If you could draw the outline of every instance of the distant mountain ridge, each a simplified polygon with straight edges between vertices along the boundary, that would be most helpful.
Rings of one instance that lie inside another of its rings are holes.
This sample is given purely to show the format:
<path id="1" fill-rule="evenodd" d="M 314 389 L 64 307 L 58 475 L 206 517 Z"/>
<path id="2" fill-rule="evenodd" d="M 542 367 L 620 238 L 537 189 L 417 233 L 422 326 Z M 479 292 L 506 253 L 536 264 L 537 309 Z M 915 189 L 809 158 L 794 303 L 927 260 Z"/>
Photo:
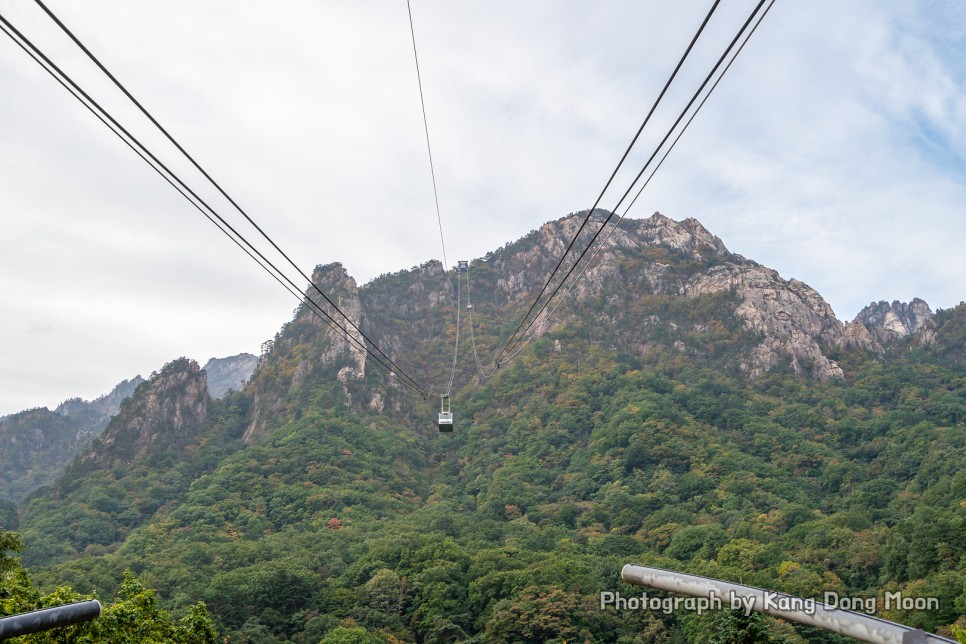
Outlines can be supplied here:
<path id="1" fill-rule="evenodd" d="M 853 339 L 857 326 L 842 323 L 818 292 L 799 280 L 782 278 L 778 272 L 732 252 L 696 219 L 674 220 L 657 212 L 645 219 L 627 220 L 598 239 L 599 253 L 578 282 L 553 316 L 543 313 L 534 325 L 535 337 L 593 326 L 598 337 L 623 351 L 642 356 L 660 346 L 670 346 L 687 358 L 715 364 L 754 380 L 774 368 L 790 368 L 794 373 L 826 379 L 845 375 L 831 355 Z M 456 293 L 453 273 L 434 260 L 411 269 L 383 275 L 360 287 L 339 262 L 316 267 L 312 282 L 334 299 L 379 346 L 396 356 L 416 356 L 410 365 L 418 381 L 438 380 L 443 357 L 451 354 L 453 309 Z M 299 404 L 301 384 L 312 374 L 327 373 L 342 386 L 343 400 L 360 409 L 402 410 L 407 396 L 373 366 L 364 352 L 336 336 L 304 304 L 271 343 L 252 379 L 255 395 L 246 441 L 254 441 L 271 426 L 270 420 Z M 493 359 L 584 220 L 585 211 L 547 223 L 522 238 L 470 262 L 475 341 L 484 361 Z M 464 356 L 457 366 L 457 382 L 478 379 L 464 339 Z M 597 210 L 578 237 L 575 248 L 583 248 L 607 214 Z M 918 299 L 911 305 L 917 329 L 927 329 L 928 305 Z M 883 341 L 851 343 L 876 352 L 904 336 L 880 334 Z M 719 343 L 725 328 L 732 337 L 726 344 Z"/>
<path id="2" fill-rule="evenodd" d="M 80 398 L 72 398 L 65 401 L 55 408 L 54 412 L 72 419 L 84 430 L 99 434 L 107 424 L 111 417 L 115 415 L 122 401 L 131 395 L 134 391 L 145 379 L 138 375 L 131 379 L 123 381 L 114 387 L 111 392 L 88 402 Z"/>
<path id="3" fill-rule="evenodd" d="M 535 338 L 573 326 L 583 326 L 593 317 L 608 341 L 623 350 L 644 356 L 659 341 L 694 359 L 712 359 L 722 368 L 735 369 L 752 380 L 779 366 L 822 379 L 845 375 L 831 355 L 840 347 L 858 347 L 879 353 L 914 333 L 923 345 L 932 342 L 929 305 L 917 298 L 911 304 L 869 305 L 853 323 L 843 324 L 819 293 L 797 278 L 785 279 L 774 270 L 729 251 L 725 244 L 693 217 L 678 222 L 657 212 L 645 219 L 625 221 L 601 237 L 588 269 L 585 259 L 562 292 L 567 299 L 552 316 L 545 311 L 533 325 Z M 419 357 L 412 366 L 425 382 L 438 377 L 439 366 L 425 357 L 449 354 L 452 308 L 456 296 L 453 273 L 433 259 L 420 266 L 379 277 L 360 287 L 339 262 L 317 266 L 311 278 L 381 347 L 396 355 L 411 353 Z M 273 340 L 251 380 L 258 381 L 246 440 L 252 441 L 268 427 L 270 418 L 293 406 L 301 384 L 311 372 L 328 371 L 341 384 L 343 399 L 361 408 L 399 411 L 404 403 L 394 382 L 370 386 L 383 377 L 360 348 L 336 336 L 304 304 Z M 583 222 L 587 212 L 577 212 L 548 223 L 484 257 L 469 261 L 473 295 L 463 294 L 463 307 L 472 298 L 477 327 L 475 339 L 486 361 L 497 352 Z M 679 308 L 711 300 L 718 302 L 711 312 L 719 325 L 735 328 L 732 346 L 709 353 L 706 346 L 714 337 L 712 320 L 690 319 Z M 573 246 L 582 248 L 608 213 L 596 210 Z M 457 367 L 458 378 L 465 383 L 476 371 L 465 358 Z"/>
<path id="4" fill-rule="evenodd" d="M 115 385 L 110 393 L 88 402 L 78 398 L 69 399 L 52 411 L 45 408 L 37 408 L 0 418 L 0 497 L 16 502 L 38 487 L 51 483 L 62 471 L 65 465 L 104 429 L 121 404 L 144 380 L 139 376 Z"/>
<path id="5" fill-rule="evenodd" d="M 698 358 L 708 353 L 700 346 L 709 329 L 703 321 L 691 321 L 688 325 L 650 309 L 635 318 L 635 304 L 642 297 L 684 302 L 711 297 L 728 298 L 731 320 L 750 338 L 724 362 L 752 379 L 780 365 L 821 378 L 842 377 L 842 370 L 829 355 L 833 347 L 856 347 L 880 353 L 903 338 L 915 335 L 926 345 L 933 340 L 933 313 L 925 301 L 870 303 L 851 323 L 843 324 L 818 292 L 797 279 L 784 279 L 775 271 L 729 251 L 723 242 L 693 217 L 678 222 L 657 212 L 645 219 L 626 221 L 601 239 L 599 254 L 569 297 L 585 307 L 600 299 L 596 314 L 618 329 L 612 341 L 643 355 L 653 348 L 656 334 L 681 353 Z M 400 351 L 415 339 L 427 341 L 423 353 L 444 355 L 449 350 L 435 340 L 444 334 L 443 319 L 421 320 L 425 308 L 451 307 L 454 299 L 453 282 L 436 260 L 410 270 L 382 276 L 360 287 L 338 262 L 317 267 L 312 280 L 341 303 L 341 307 L 387 349 Z M 0 478 L 0 497 L 17 500 L 35 487 L 51 481 L 67 462 L 104 429 L 121 404 L 143 380 L 139 375 L 116 386 L 112 392 L 89 403 L 78 398 L 65 401 L 54 410 L 32 410 L 0 419 L 1 455 L 6 466 Z M 579 212 L 548 223 L 524 237 L 470 263 L 481 345 L 489 345 L 485 333 L 518 314 L 520 305 L 530 301 L 587 215 Z M 344 399 L 372 409 L 400 409 L 401 401 L 392 384 L 382 391 L 362 386 L 363 379 L 373 371 L 365 353 L 335 337 L 303 306 L 287 329 L 308 327 L 328 338 L 326 349 L 310 349 L 289 366 L 284 396 L 256 394 L 246 441 L 264 432 L 270 418 L 292 404 L 286 400 L 313 367 L 338 363 L 334 376 L 342 385 Z M 231 390 L 241 390 L 256 372 L 260 358 L 244 353 L 224 358 L 210 358 L 204 367 L 209 395 L 217 400 Z M 536 336 L 564 328 L 581 316 L 567 303 L 551 319 L 545 315 L 535 324 Z M 266 379 L 271 362 L 289 362 L 281 356 L 300 343 L 283 329 L 276 338 L 261 378 Z M 575 246 L 586 243 L 607 212 L 596 211 Z M 395 319 L 410 320 L 421 330 L 410 339 L 396 328 Z M 420 365 L 428 379 L 436 365 Z M 13 452 L 26 450 L 31 456 L 13 456 Z M 464 379 L 474 377 L 464 366 Z"/>
<path id="6" fill-rule="evenodd" d="M 0 499 L 18 502 L 33 490 L 53 482 L 63 471 L 67 464 L 104 431 L 123 403 L 145 380 L 139 375 L 115 385 L 111 392 L 88 402 L 78 397 L 66 400 L 51 411 L 46 408 L 28 410 L 0 418 Z M 207 390 L 212 399 L 221 399 L 229 390 L 240 391 L 257 366 L 258 358 L 251 354 L 244 353 L 224 358 L 211 358 L 203 368 L 208 373 Z"/>
<path id="7" fill-rule="evenodd" d="M 209 395 L 215 399 L 220 399 L 229 391 L 241 391 L 256 367 L 258 362 L 258 357 L 247 352 L 224 358 L 210 358 L 202 369 L 207 373 L 207 387 Z"/>

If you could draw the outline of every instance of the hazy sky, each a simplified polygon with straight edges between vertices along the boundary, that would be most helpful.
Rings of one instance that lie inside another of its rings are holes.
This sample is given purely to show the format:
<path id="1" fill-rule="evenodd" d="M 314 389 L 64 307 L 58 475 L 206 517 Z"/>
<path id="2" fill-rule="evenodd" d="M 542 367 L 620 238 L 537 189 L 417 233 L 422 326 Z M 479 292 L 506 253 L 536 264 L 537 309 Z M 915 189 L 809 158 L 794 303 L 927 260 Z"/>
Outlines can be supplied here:
<path id="1" fill-rule="evenodd" d="M 934 308 L 956 306 L 966 293 L 966 5 L 958 1 L 781 0 L 629 216 L 697 217 L 732 250 L 814 286 L 846 321 L 871 301 L 922 297 Z M 236 1 L 47 0 L 49 6 L 303 267 L 340 260 L 359 283 L 441 256 L 405 0 L 241 2 Z M 0 415 L 80 396 L 90 400 L 125 378 L 149 373 L 182 354 L 197 360 L 253 352 L 289 319 L 297 302 L 237 249 L 7 38 L 0 40 Z M 591 205 L 711 2 L 412 0 L 449 262 L 478 257 L 552 220 Z M 0 0 L 0 11 L 165 158 L 185 167 L 37 7 L 29 0 Z M 663 131 L 751 8 L 749 0 L 725 0 L 651 131 Z M 653 147 L 654 138 L 642 141 L 617 183 L 622 191 Z"/>

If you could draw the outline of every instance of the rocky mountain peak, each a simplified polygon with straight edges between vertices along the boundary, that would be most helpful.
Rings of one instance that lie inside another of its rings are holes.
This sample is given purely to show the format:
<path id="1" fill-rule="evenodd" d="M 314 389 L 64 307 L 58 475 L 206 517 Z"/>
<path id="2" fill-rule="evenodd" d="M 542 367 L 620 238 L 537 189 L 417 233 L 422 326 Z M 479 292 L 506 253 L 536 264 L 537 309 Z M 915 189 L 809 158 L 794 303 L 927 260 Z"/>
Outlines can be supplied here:
<path id="1" fill-rule="evenodd" d="M 689 218 L 679 221 L 669 218 L 659 212 L 655 212 L 652 216 L 646 219 L 636 221 L 636 234 L 648 243 L 654 245 L 661 245 L 683 251 L 695 257 L 701 257 L 705 255 L 728 255 L 729 251 L 721 240 L 708 231 L 697 219 Z"/>
<path id="2" fill-rule="evenodd" d="M 242 353 L 237 355 L 224 358 L 210 358 L 203 368 L 207 375 L 207 384 L 209 395 L 214 399 L 221 399 L 229 390 L 240 391 L 251 376 L 258 364 L 258 357 L 248 353 Z"/>
<path id="3" fill-rule="evenodd" d="M 608 248 L 634 248 L 642 245 L 661 246 L 684 252 L 698 259 L 706 255 L 717 256 L 729 255 L 729 251 L 721 240 L 708 231 L 697 219 L 692 218 L 676 221 L 656 211 L 652 216 L 645 219 L 624 219 L 619 227 L 614 228 L 619 218 L 612 216 L 606 230 L 601 233 L 596 243 L 605 243 Z M 562 254 L 586 218 L 587 212 L 581 211 L 543 225 L 537 232 L 537 244 L 530 251 L 546 254 L 556 259 Z M 593 213 L 574 246 L 579 248 L 589 242 L 610 214 L 606 211 L 598 209 Z"/>
<path id="4" fill-rule="evenodd" d="M 915 335 L 919 336 L 918 341 L 924 344 L 930 344 L 934 338 L 933 320 L 934 314 L 927 303 L 919 298 L 914 298 L 910 303 L 895 301 L 891 303 L 884 301 L 874 302 L 863 308 L 852 322 L 847 325 L 845 332 L 839 343 L 845 346 L 854 346 L 864 348 L 882 354 L 890 344 L 907 337 Z"/>
<path id="5" fill-rule="evenodd" d="M 423 264 L 415 268 L 416 271 L 424 276 L 437 277 L 445 275 L 445 270 L 441 261 L 433 259 L 435 260 L 430 260 Z"/>
<path id="6" fill-rule="evenodd" d="M 359 297 L 359 288 L 355 279 L 351 277 L 341 263 L 335 262 L 329 264 L 316 266 L 312 276 L 312 282 L 327 297 L 328 301 L 313 288 L 308 288 L 305 296 L 332 319 L 324 318 L 317 314 L 317 309 L 313 306 L 303 303 L 296 315 L 296 321 L 305 322 L 324 330 L 324 337 L 328 346 L 319 358 L 322 363 L 332 363 L 346 353 L 350 355 L 354 364 L 345 367 L 340 374 L 340 379 L 361 378 L 365 370 L 366 354 L 358 345 L 363 343 L 363 336 L 339 314 L 329 301 L 333 303 L 358 327 L 364 323 L 364 313 Z M 342 332 L 336 332 L 333 326 L 345 328 L 356 343 L 342 339 Z M 304 372 L 308 365 L 304 363 L 297 368 L 297 373 Z"/>
<path id="7" fill-rule="evenodd" d="M 206 423 L 208 398 L 206 374 L 195 361 L 181 358 L 170 363 L 137 388 L 132 396 L 123 403 L 118 413 L 103 432 L 79 459 L 81 468 L 86 469 L 130 464 L 143 455 L 160 453 L 166 449 L 178 450 L 204 429 Z"/>
<path id="8" fill-rule="evenodd" d="M 855 320 L 864 324 L 874 338 L 882 344 L 887 344 L 892 341 L 915 334 L 921 327 L 933 317 L 933 313 L 928 304 L 920 298 L 916 298 L 908 303 L 893 301 L 891 304 L 885 301 L 873 302 L 859 312 Z"/>
<path id="9" fill-rule="evenodd" d="M 822 296 L 801 280 L 784 278 L 775 271 L 733 253 L 695 217 L 677 221 L 657 212 L 645 219 L 626 219 L 617 227 L 614 217 L 596 240 L 596 249 L 581 261 L 575 286 L 553 301 L 564 304 L 552 318 L 544 310 L 533 326 L 536 336 L 578 327 L 571 337 L 602 336 L 619 349 L 643 353 L 662 342 L 694 357 L 713 359 L 726 368 L 734 367 L 752 379 L 775 367 L 788 366 L 796 372 L 820 378 L 843 376 L 842 369 L 827 355 L 830 348 L 860 336 L 862 329 L 843 326 Z M 434 259 L 411 269 L 383 275 L 360 287 L 338 262 L 317 267 L 312 279 L 371 339 L 418 378 L 437 379 L 453 344 L 456 289 L 455 273 Z M 342 402 L 361 408 L 399 408 L 398 382 L 367 378 L 376 372 L 363 351 L 338 336 L 303 305 L 268 347 L 253 379 L 255 395 L 245 441 L 254 442 L 307 391 L 303 385 L 333 378 L 342 384 Z M 609 213 L 597 209 L 588 220 L 586 210 L 550 222 L 482 258 L 470 261 L 476 345 L 493 352 L 505 340 L 500 327 L 517 322 L 575 236 L 577 255 L 597 234 Z M 917 328 L 925 303 L 913 303 L 896 315 L 906 328 Z M 735 350 L 709 350 L 716 340 L 710 328 L 733 330 Z M 704 310 L 717 321 L 698 319 L 689 309 Z M 561 265 L 564 273 L 571 270 L 576 254 Z M 464 379 L 475 375 L 468 366 Z M 311 300 L 322 299 L 310 290 Z"/>
<path id="10" fill-rule="evenodd" d="M 294 319 L 283 327 L 273 340 L 263 344 L 263 355 L 251 377 L 252 381 L 258 383 L 250 412 L 250 421 L 242 439 L 249 444 L 266 431 L 270 419 L 278 415 L 286 408 L 288 396 L 297 391 L 308 374 L 318 369 L 337 368 L 336 378 L 343 384 L 362 379 L 365 374 L 367 355 L 363 348 L 365 340 L 359 330 L 367 319 L 360 298 L 360 288 L 341 263 L 334 262 L 315 267 L 311 281 L 319 290 L 309 286 L 305 293 L 305 302 L 297 309 Z M 276 383 L 271 389 L 279 389 L 270 396 L 260 392 L 270 380 Z M 355 326 L 349 325 L 333 304 L 347 316 Z M 355 342 L 344 338 L 346 332 Z"/>
<path id="11" fill-rule="evenodd" d="M 331 286 L 339 283 L 348 278 L 348 274 L 341 262 L 329 262 L 331 263 L 318 265 L 313 269 L 312 282 L 321 286 Z"/>
<path id="12" fill-rule="evenodd" d="M 346 352 L 351 356 L 354 364 L 345 366 L 339 373 L 339 380 L 358 379 L 364 376 L 367 354 L 358 345 L 364 345 L 364 340 L 360 332 L 345 321 L 341 315 L 313 289 L 308 289 L 307 296 L 333 318 L 332 322 L 337 326 L 345 328 L 350 336 L 355 342 L 346 341 L 313 312 L 304 307 L 304 313 L 314 324 L 326 326 L 330 345 L 328 350 L 321 357 L 322 363 L 333 362 Z M 358 327 L 364 323 L 364 313 L 359 297 L 359 288 L 354 278 L 350 276 L 341 263 L 335 263 L 317 267 L 313 275 L 313 283 Z"/>
<path id="13" fill-rule="evenodd" d="M 811 287 L 796 279 L 785 280 L 775 271 L 729 252 L 724 243 L 693 217 L 678 221 L 657 212 L 644 220 L 624 219 L 619 227 L 606 229 L 599 240 L 600 252 L 573 292 L 578 299 L 598 298 L 607 290 L 618 284 L 634 298 L 648 292 L 661 295 L 694 298 L 721 293 L 731 293 L 738 302 L 733 312 L 747 331 L 760 336 L 760 341 L 741 362 L 741 369 L 752 379 L 778 364 L 790 364 L 795 371 L 823 378 L 843 375 L 839 366 L 825 355 L 825 350 L 842 334 L 844 327 L 825 300 Z M 525 287 L 543 279 L 586 218 L 586 210 L 544 225 L 536 234 L 535 243 L 524 244 L 529 237 L 509 246 L 512 255 L 499 258 L 492 265 L 502 274 L 496 285 L 513 300 L 525 300 L 533 296 Z M 585 245 L 600 227 L 608 213 L 596 210 L 575 245 L 578 249 Z M 560 320 L 548 326 L 538 323 L 539 333 L 564 323 Z"/>

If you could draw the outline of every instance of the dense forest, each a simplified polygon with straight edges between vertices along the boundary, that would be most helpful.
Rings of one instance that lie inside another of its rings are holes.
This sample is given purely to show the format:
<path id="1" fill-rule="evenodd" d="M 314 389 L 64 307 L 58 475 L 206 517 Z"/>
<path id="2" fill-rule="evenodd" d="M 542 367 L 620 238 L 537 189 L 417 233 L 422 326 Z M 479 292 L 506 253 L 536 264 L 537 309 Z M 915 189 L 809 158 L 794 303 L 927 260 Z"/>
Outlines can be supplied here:
<path id="1" fill-rule="evenodd" d="M 880 353 L 860 348 L 826 347 L 845 376 L 821 380 L 782 364 L 749 379 L 737 363 L 760 339 L 734 317 L 735 295 L 725 292 L 684 299 L 654 292 L 618 295 L 604 289 L 575 302 L 565 318 L 487 380 L 475 375 L 473 356 L 463 357 L 454 394 L 457 430 L 449 436 L 434 432 L 435 401 L 408 401 L 385 376 L 346 377 L 356 359 L 329 339 L 302 309 L 269 345 L 248 388 L 204 403 L 199 424 L 162 428 L 143 446 L 108 459 L 121 446 L 99 442 L 55 483 L 31 494 L 15 512 L 2 513 L 4 533 L 0 609 L 6 614 L 72 597 L 98 595 L 119 616 L 101 625 L 110 630 L 137 606 L 156 631 L 129 641 L 207 641 L 227 636 L 231 642 L 738 642 L 840 642 L 844 639 L 774 619 L 725 611 L 664 613 L 599 608 L 601 591 L 641 594 L 618 579 L 624 563 L 653 565 L 820 599 L 825 592 L 880 601 L 886 592 L 939 599 L 939 610 L 878 610 L 877 616 L 966 640 L 966 305 L 936 313 L 932 343 L 906 338 Z M 429 337 L 411 360 L 428 374 L 454 337 L 444 321 L 391 302 L 415 273 L 445 284 L 447 277 L 419 268 L 374 280 L 365 297 L 388 302 L 367 320 L 396 330 L 385 346 Z M 104 433 L 118 437 L 166 381 L 166 396 L 181 396 L 203 372 L 179 359 L 142 384 Z M 476 338 L 481 352 L 490 351 L 510 323 L 485 285 L 500 256 L 478 268 Z M 621 265 L 629 273 L 655 258 L 682 272 L 695 260 L 653 247 Z"/>

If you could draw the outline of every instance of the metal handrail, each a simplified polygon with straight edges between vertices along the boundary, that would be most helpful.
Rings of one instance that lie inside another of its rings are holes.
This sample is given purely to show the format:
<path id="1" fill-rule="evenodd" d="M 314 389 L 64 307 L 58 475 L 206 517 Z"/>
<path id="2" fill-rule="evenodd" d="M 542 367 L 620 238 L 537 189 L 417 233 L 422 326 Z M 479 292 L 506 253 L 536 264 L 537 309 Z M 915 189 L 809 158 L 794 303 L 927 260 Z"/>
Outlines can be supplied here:
<path id="1" fill-rule="evenodd" d="M 61 606 L 33 611 L 0 618 L 0 640 L 45 631 L 55 628 L 77 624 L 95 619 L 101 614 L 101 603 L 96 600 L 87 600 Z"/>
<path id="2" fill-rule="evenodd" d="M 705 577 L 650 567 L 627 564 L 621 571 L 622 580 L 629 583 L 697 597 L 721 599 L 727 597 L 738 600 L 740 606 L 787 620 L 809 625 L 851 637 L 863 641 L 881 644 L 940 643 L 956 644 L 953 640 L 865 614 L 832 607 L 820 602 L 794 597 L 781 593 Z M 798 609 L 802 606 L 807 606 L 808 610 Z"/>

